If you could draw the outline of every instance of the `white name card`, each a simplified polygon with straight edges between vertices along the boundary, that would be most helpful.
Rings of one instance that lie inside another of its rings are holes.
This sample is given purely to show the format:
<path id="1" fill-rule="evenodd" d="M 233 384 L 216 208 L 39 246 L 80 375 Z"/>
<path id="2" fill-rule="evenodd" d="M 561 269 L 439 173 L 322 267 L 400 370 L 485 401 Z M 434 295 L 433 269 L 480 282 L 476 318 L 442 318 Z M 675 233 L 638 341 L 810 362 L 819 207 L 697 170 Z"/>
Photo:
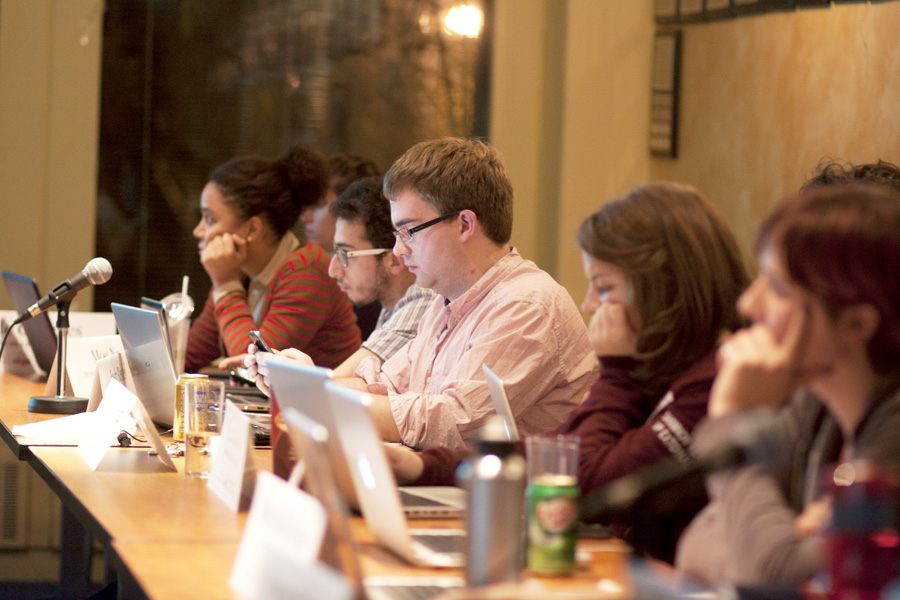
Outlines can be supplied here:
<path id="1" fill-rule="evenodd" d="M 102 359 L 124 351 L 120 337 L 116 335 L 99 337 L 69 338 L 67 345 L 67 373 L 75 396 L 89 399 L 91 392 L 98 361 Z"/>
<path id="2" fill-rule="evenodd" d="M 156 454 L 161 462 L 171 471 L 175 472 L 177 469 L 151 419 L 142 402 L 138 399 L 134 405 L 133 413 L 144 436 L 150 444 L 152 449 L 151 454 Z"/>
<path id="3" fill-rule="evenodd" d="M 315 563 L 311 565 L 296 565 L 295 561 L 283 559 L 290 556 L 285 549 L 273 544 L 263 548 L 262 562 L 264 571 L 259 578 L 259 587 L 251 591 L 247 600 L 269 600 L 273 598 L 290 598 L 294 600 L 352 600 L 358 596 L 347 578 L 331 567 L 322 563 Z"/>
<path id="4" fill-rule="evenodd" d="M 116 442 L 119 431 L 133 429 L 134 421 L 130 415 L 134 406 L 138 401 L 137 397 L 116 380 L 112 380 L 98 408 L 94 413 L 90 413 L 92 417 L 78 447 L 78 452 L 87 463 L 92 471 L 96 470 L 112 444 Z"/>
<path id="5" fill-rule="evenodd" d="M 265 586 L 271 571 L 281 571 L 292 573 L 316 563 L 326 529 L 326 512 L 318 500 L 267 471 L 260 471 L 257 475 L 253 501 L 236 558 L 229 579 L 229 586 L 247 598 L 256 598 L 255 594 Z M 298 596 L 307 584 L 298 577 L 295 581 Z M 266 548 L 278 549 L 267 553 Z M 293 597 L 289 594 L 282 597 Z"/>
<path id="6" fill-rule="evenodd" d="M 135 385 L 124 352 L 120 352 L 114 355 L 108 356 L 97 361 L 93 379 L 93 383 L 88 403 L 87 412 L 95 411 L 101 400 L 104 392 L 108 387 L 110 380 L 116 380 L 123 384 L 128 390 L 137 395 Z"/>
<path id="7" fill-rule="evenodd" d="M 231 401 L 227 399 L 224 422 L 207 486 L 235 512 L 245 510 L 249 507 L 256 475 L 256 470 L 253 458 L 253 447 L 250 418 Z"/>

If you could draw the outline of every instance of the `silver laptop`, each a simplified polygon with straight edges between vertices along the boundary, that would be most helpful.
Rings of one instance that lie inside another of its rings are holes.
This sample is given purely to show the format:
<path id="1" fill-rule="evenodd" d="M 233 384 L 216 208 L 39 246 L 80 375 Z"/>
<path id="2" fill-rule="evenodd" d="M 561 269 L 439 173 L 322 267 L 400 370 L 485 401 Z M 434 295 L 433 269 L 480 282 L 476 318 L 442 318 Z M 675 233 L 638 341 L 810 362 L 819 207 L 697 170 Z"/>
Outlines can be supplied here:
<path id="1" fill-rule="evenodd" d="M 365 589 L 365 596 L 370 600 L 424 600 L 464 585 L 463 578 L 448 576 L 363 576 L 358 557 L 358 547 L 352 536 L 347 509 L 329 464 L 329 434 L 324 426 L 315 422 L 293 408 L 287 407 L 283 413 L 291 440 L 303 458 L 292 475 L 292 483 L 297 484 L 294 475 L 302 471 L 303 488 L 321 502 L 325 509 L 328 521 L 328 529 L 321 554 L 323 561 L 344 574 L 357 591 Z"/>
<path id="2" fill-rule="evenodd" d="M 125 351 L 131 356 L 132 372 L 137 394 L 155 423 L 165 427 L 172 427 L 174 413 L 174 394 L 176 375 L 170 348 L 166 345 L 166 341 L 157 311 L 138 308 L 111 302 L 111 307 Z M 138 370 L 134 365 L 141 365 Z"/>
<path id="3" fill-rule="evenodd" d="M 57 335 L 45 311 L 21 324 L 39 367 L 49 374 L 56 356 L 57 346 Z M 34 304 L 40 300 L 40 295 L 36 282 L 33 278 L 9 272 L 3 270 L 2 275 L 4 283 L 16 311 L 21 314 Z"/>
<path id="4" fill-rule="evenodd" d="M 170 355 L 171 351 L 165 331 L 163 322 L 158 311 L 154 309 L 139 308 L 113 302 L 111 308 L 115 318 L 117 328 L 125 350 L 145 345 L 158 340 L 163 340 Z"/>
<path id="5" fill-rule="evenodd" d="M 325 368 L 300 364 L 296 361 L 270 354 L 267 358 L 271 388 L 282 412 L 292 408 L 313 421 L 322 425 L 329 431 L 333 431 L 335 419 L 329 405 L 325 384 L 332 376 L 332 370 Z M 325 455 L 333 470 L 338 487 L 345 498 L 353 498 L 355 494 L 351 478 L 338 440 L 333 437 L 328 440 L 328 451 Z"/>
<path id="6" fill-rule="evenodd" d="M 482 367 L 495 409 L 498 415 L 502 418 L 506 432 L 509 441 L 519 441 L 520 439 L 514 416 L 512 412 L 503 382 L 500 377 L 493 372 L 485 363 Z"/>
<path id="7" fill-rule="evenodd" d="M 341 491 L 349 501 L 356 496 L 342 447 L 335 433 L 338 421 L 325 388 L 325 383 L 331 379 L 331 371 L 325 368 L 304 365 L 292 360 L 272 355 L 267 358 L 270 380 L 275 397 L 282 408 L 292 407 L 311 419 L 323 425 L 332 435 L 329 442 L 329 457 Z M 461 518 L 465 508 L 465 492 L 460 488 L 448 486 L 399 487 L 399 494 L 406 518 Z"/>
<path id="8" fill-rule="evenodd" d="M 423 566 L 456 567 L 463 565 L 465 533 L 458 529 L 409 529 L 400 502 L 395 480 L 369 412 L 373 400 L 367 393 L 345 387 L 334 382 L 327 382 L 326 388 L 336 414 L 341 416 L 336 421 L 337 434 L 350 470 L 362 514 L 369 529 L 379 542 L 411 564 Z"/>
<path id="9" fill-rule="evenodd" d="M 158 314 L 159 325 L 162 332 L 174 365 L 175 359 L 174 351 L 172 347 L 165 304 L 160 301 L 145 297 L 141 297 L 141 308 L 147 310 L 155 310 Z"/>

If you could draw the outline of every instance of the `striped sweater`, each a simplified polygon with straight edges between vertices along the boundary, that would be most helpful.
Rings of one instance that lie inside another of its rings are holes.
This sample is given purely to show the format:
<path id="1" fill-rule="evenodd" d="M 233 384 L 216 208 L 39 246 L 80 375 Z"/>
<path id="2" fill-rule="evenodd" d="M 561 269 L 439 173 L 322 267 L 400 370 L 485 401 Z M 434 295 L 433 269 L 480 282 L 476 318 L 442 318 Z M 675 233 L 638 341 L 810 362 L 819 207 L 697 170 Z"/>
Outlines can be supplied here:
<path id="1" fill-rule="evenodd" d="M 317 245 L 307 244 L 289 255 L 279 268 L 268 289 L 258 326 L 253 319 L 244 291 L 232 291 L 215 302 L 211 292 L 201 313 L 194 321 L 191 327 L 187 347 L 185 368 L 189 373 L 207 365 L 220 356 L 232 356 L 244 353 L 249 343 L 248 331 L 257 328 L 274 349 L 293 347 L 306 352 L 318 366 L 336 367 L 360 347 L 361 339 L 350 301 L 327 274 L 329 255 Z"/>

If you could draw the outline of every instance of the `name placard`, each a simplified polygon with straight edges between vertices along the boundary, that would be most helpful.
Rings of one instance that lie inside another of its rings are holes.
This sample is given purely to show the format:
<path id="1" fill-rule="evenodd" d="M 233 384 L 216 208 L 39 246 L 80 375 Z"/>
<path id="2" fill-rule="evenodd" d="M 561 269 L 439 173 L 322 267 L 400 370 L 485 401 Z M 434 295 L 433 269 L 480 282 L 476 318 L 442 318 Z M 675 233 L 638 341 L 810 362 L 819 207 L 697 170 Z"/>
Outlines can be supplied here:
<path id="1" fill-rule="evenodd" d="M 253 501 L 236 558 L 229 579 L 229 585 L 239 593 L 249 598 L 255 598 L 255 593 L 265 587 L 270 572 L 278 571 L 293 573 L 316 564 L 326 528 L 326 512 L 318 500 L 267 471 L 260 471 L 257 475 Z M 302 580 L 296 579 L 298 598 L 307 584 Z"/>
<path id="2" fill-rule="evenodd" d="M 177 471 L 177 469 L 148 413 L 139 398 L 135 403 L 133 413 L 145 437 L 149 443 L 152 449 L 151 453 L 156 454 L 160 461 L 171 471 Z"/>
<path id="3" fill-rule="evenodd" d="M 256 474 L 256 470 L 252 455 L 253 449 L 250 418 L 231 401 L 227 399 L 224 421 L 218 446 L 213 459 L 213 464 L 207 486 L 235 512 L 249 508 Z"/>
<path id="4" fill-rule="evenodd" d="M 98 361 L 124 351 L 120 337 L 116 335 L 99 337 L 77 338 L 68 339 L 67 366 L 67 374 L 75 396 L 86 398 L 90 397 Z"/>
<path id="5" fill-rule="evenodd" d="M 109 448 L 116 442 L 119 432 L 123 430 L 130 430 L 134 425 L 134 420 L 131 416 L 131 412 L 138 401 L 137 397 L 116 380 L 112 380 L 100 404 L 94 413 L 89 413 L 92 417 L 78 446 L 78 452 L 87 463 L 92 471 L 96 470 Z"/>
<path id="6" fill-rule="evenodd" d="M 96 410 L 111 380 L 116 380 L 123 384 L 128 390 L 137 395 L 133 379 L 124 352 L 120 351 L 119 353 L 99 359 L 96 363 L 87 411 L 91 412 Z"/>

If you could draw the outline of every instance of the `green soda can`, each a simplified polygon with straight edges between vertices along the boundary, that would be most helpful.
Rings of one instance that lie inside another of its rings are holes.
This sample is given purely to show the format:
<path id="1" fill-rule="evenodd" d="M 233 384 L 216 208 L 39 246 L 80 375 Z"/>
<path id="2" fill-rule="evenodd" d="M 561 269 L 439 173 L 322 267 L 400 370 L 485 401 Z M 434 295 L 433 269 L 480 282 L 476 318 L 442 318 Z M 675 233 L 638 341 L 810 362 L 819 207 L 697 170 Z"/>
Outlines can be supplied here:
<path id="1" fill-rule="evenodd" d="M 576 525 L 579 513 L 580 490 L 574 476 L 559 474 L 543 474 L 535 477 L 526 492 L 527 504 L 527 568 L 533 573 L 543 575 L 569 575 L 575 570 Z"/>

